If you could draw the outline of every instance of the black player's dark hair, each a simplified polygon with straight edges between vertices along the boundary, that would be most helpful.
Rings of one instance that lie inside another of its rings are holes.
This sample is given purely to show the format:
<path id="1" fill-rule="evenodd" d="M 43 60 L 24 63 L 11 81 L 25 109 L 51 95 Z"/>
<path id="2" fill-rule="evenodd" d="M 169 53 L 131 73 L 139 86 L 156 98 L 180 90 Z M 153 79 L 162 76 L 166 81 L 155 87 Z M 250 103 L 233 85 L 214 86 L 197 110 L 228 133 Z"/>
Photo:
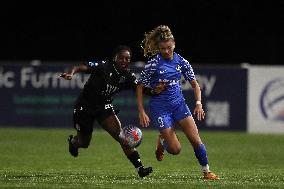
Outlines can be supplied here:
<path id="1" fill-rule="evenodd" d="M 130 56 L 132 56 L 132 52 L 130 48 L 131 47 L 129 47 L 125 45 L 119 45 L 114 49 L 113 53 L 113 57 L 114 57 L 119 53 L 122 51 L 126 51 L 125 50 L 130 52 Z"/>

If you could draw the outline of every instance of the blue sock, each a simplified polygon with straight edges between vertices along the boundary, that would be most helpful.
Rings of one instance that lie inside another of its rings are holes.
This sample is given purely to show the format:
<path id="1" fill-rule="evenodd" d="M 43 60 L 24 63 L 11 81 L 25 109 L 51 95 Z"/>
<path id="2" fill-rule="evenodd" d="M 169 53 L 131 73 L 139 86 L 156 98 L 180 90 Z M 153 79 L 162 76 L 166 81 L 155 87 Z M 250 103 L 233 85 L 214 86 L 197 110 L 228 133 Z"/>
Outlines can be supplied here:
<path id="1" fill-rule="evenodd" d="M 208 159 L 205 146 L 204 144 L 200 144 L 199 148 L 198 149 L 194 149 L 195 155 L 198 160 L 200 165 L 202 166 L 206 166 L 208 163 Z"/>

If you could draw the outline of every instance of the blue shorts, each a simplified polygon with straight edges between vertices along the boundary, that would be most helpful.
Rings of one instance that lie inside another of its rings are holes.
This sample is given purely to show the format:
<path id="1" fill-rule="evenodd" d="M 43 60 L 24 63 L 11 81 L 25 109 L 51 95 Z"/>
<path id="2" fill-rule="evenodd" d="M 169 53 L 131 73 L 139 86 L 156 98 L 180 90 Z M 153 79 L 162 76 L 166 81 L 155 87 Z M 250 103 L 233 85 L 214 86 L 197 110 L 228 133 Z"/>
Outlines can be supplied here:
<path id="1" fill-rule="evenodd" d="M 151 125 L 159 130 L 162 130 L 166 128 L 170 128 L 174 126 L 174 123 L 183 119 L 189 116 L 193 116 L 192 115 L 185 101 L 182 101 L 174 105 L 160 106 L 156 106 L 150 105 L 150 125 Z"/>

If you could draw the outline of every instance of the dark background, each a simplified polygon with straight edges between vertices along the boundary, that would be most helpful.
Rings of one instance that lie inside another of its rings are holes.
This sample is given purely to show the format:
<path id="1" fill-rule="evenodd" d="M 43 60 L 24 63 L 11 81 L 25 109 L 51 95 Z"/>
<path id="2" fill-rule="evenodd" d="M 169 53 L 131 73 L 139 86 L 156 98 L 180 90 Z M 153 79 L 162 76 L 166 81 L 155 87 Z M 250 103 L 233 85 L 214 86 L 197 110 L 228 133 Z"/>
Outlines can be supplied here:
<path id="1" fill-rule="evenodd" d="M 283 64 L 283 23 L 284 18 L 283 14 L 284 1 L 218 1 L 208 0 L 184 1 L 180 0 L 170 1 L 135 1 L 93 1 L 90 5 L 76 2 L 54 3 L 53 4 L 44 2 L 27 4 L 23 3 L 13 3 L 2 5 L 0 15 L 1 26 L 0 41 L 0 61 L 17 61 L 38 59 L 45 61 L 78 61 L 90 59 L 102 59 L 110 56 L 114 47 L 119 44 L 129 45 L 133 50 L 133 61 L 144 60 L 141 49 L 139 45 L 143 37 L 144 32 L 151 30 L 158 25 L 165 24 L 170 26 L 176 38 L 176 51 L 192 62 L 203 64 L 238 64 L 244 62 L 255 64 Z"/>

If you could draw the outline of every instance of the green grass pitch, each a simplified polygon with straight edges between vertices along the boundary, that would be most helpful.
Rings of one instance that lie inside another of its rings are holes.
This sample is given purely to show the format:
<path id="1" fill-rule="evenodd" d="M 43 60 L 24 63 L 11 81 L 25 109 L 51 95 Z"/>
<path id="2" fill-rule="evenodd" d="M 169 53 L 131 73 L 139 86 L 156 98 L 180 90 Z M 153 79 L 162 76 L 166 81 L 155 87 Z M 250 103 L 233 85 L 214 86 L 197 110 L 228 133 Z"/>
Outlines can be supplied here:
<path id="1" fill-rule="evenodd" d="M 186 188 L 222 188 L 226 189 L 231 188 L 284 188 L 284 135 L 270 135 L 250 134 L 235 132 L 200 132 L 201 137 L 206 146 L 211 169 L 222 178 L 218 181 L 205 181 L 201 179 L 200 167 L 194 156 L 192 148 L 182 133 L 177 131 L 182 147 L 181 153 L 176 156 L 166 154 L 165 159 L 161 162 L 156 161 L 154 154 L 157 131 L 143 130 L 143 142 L 137 149 L 145 166 L 152 166 L 154 171 L 148 178 L 140 179 L 131 164 L 125 156 L 117 143 L 103 130 L 95 129 L 90 147 L 86 149 L 80 149 L 78 158 L 74 158 L 69 155 L 67 147 L 67 135 L 75 133 L 73 129 L 46 129 L 24 128 L 0 128 L 0 188 L 95 188 L 121 188 L 125 189 L 132 188 L 151 188 L 160 189 L 177 188 L 181 189 Z"/>

